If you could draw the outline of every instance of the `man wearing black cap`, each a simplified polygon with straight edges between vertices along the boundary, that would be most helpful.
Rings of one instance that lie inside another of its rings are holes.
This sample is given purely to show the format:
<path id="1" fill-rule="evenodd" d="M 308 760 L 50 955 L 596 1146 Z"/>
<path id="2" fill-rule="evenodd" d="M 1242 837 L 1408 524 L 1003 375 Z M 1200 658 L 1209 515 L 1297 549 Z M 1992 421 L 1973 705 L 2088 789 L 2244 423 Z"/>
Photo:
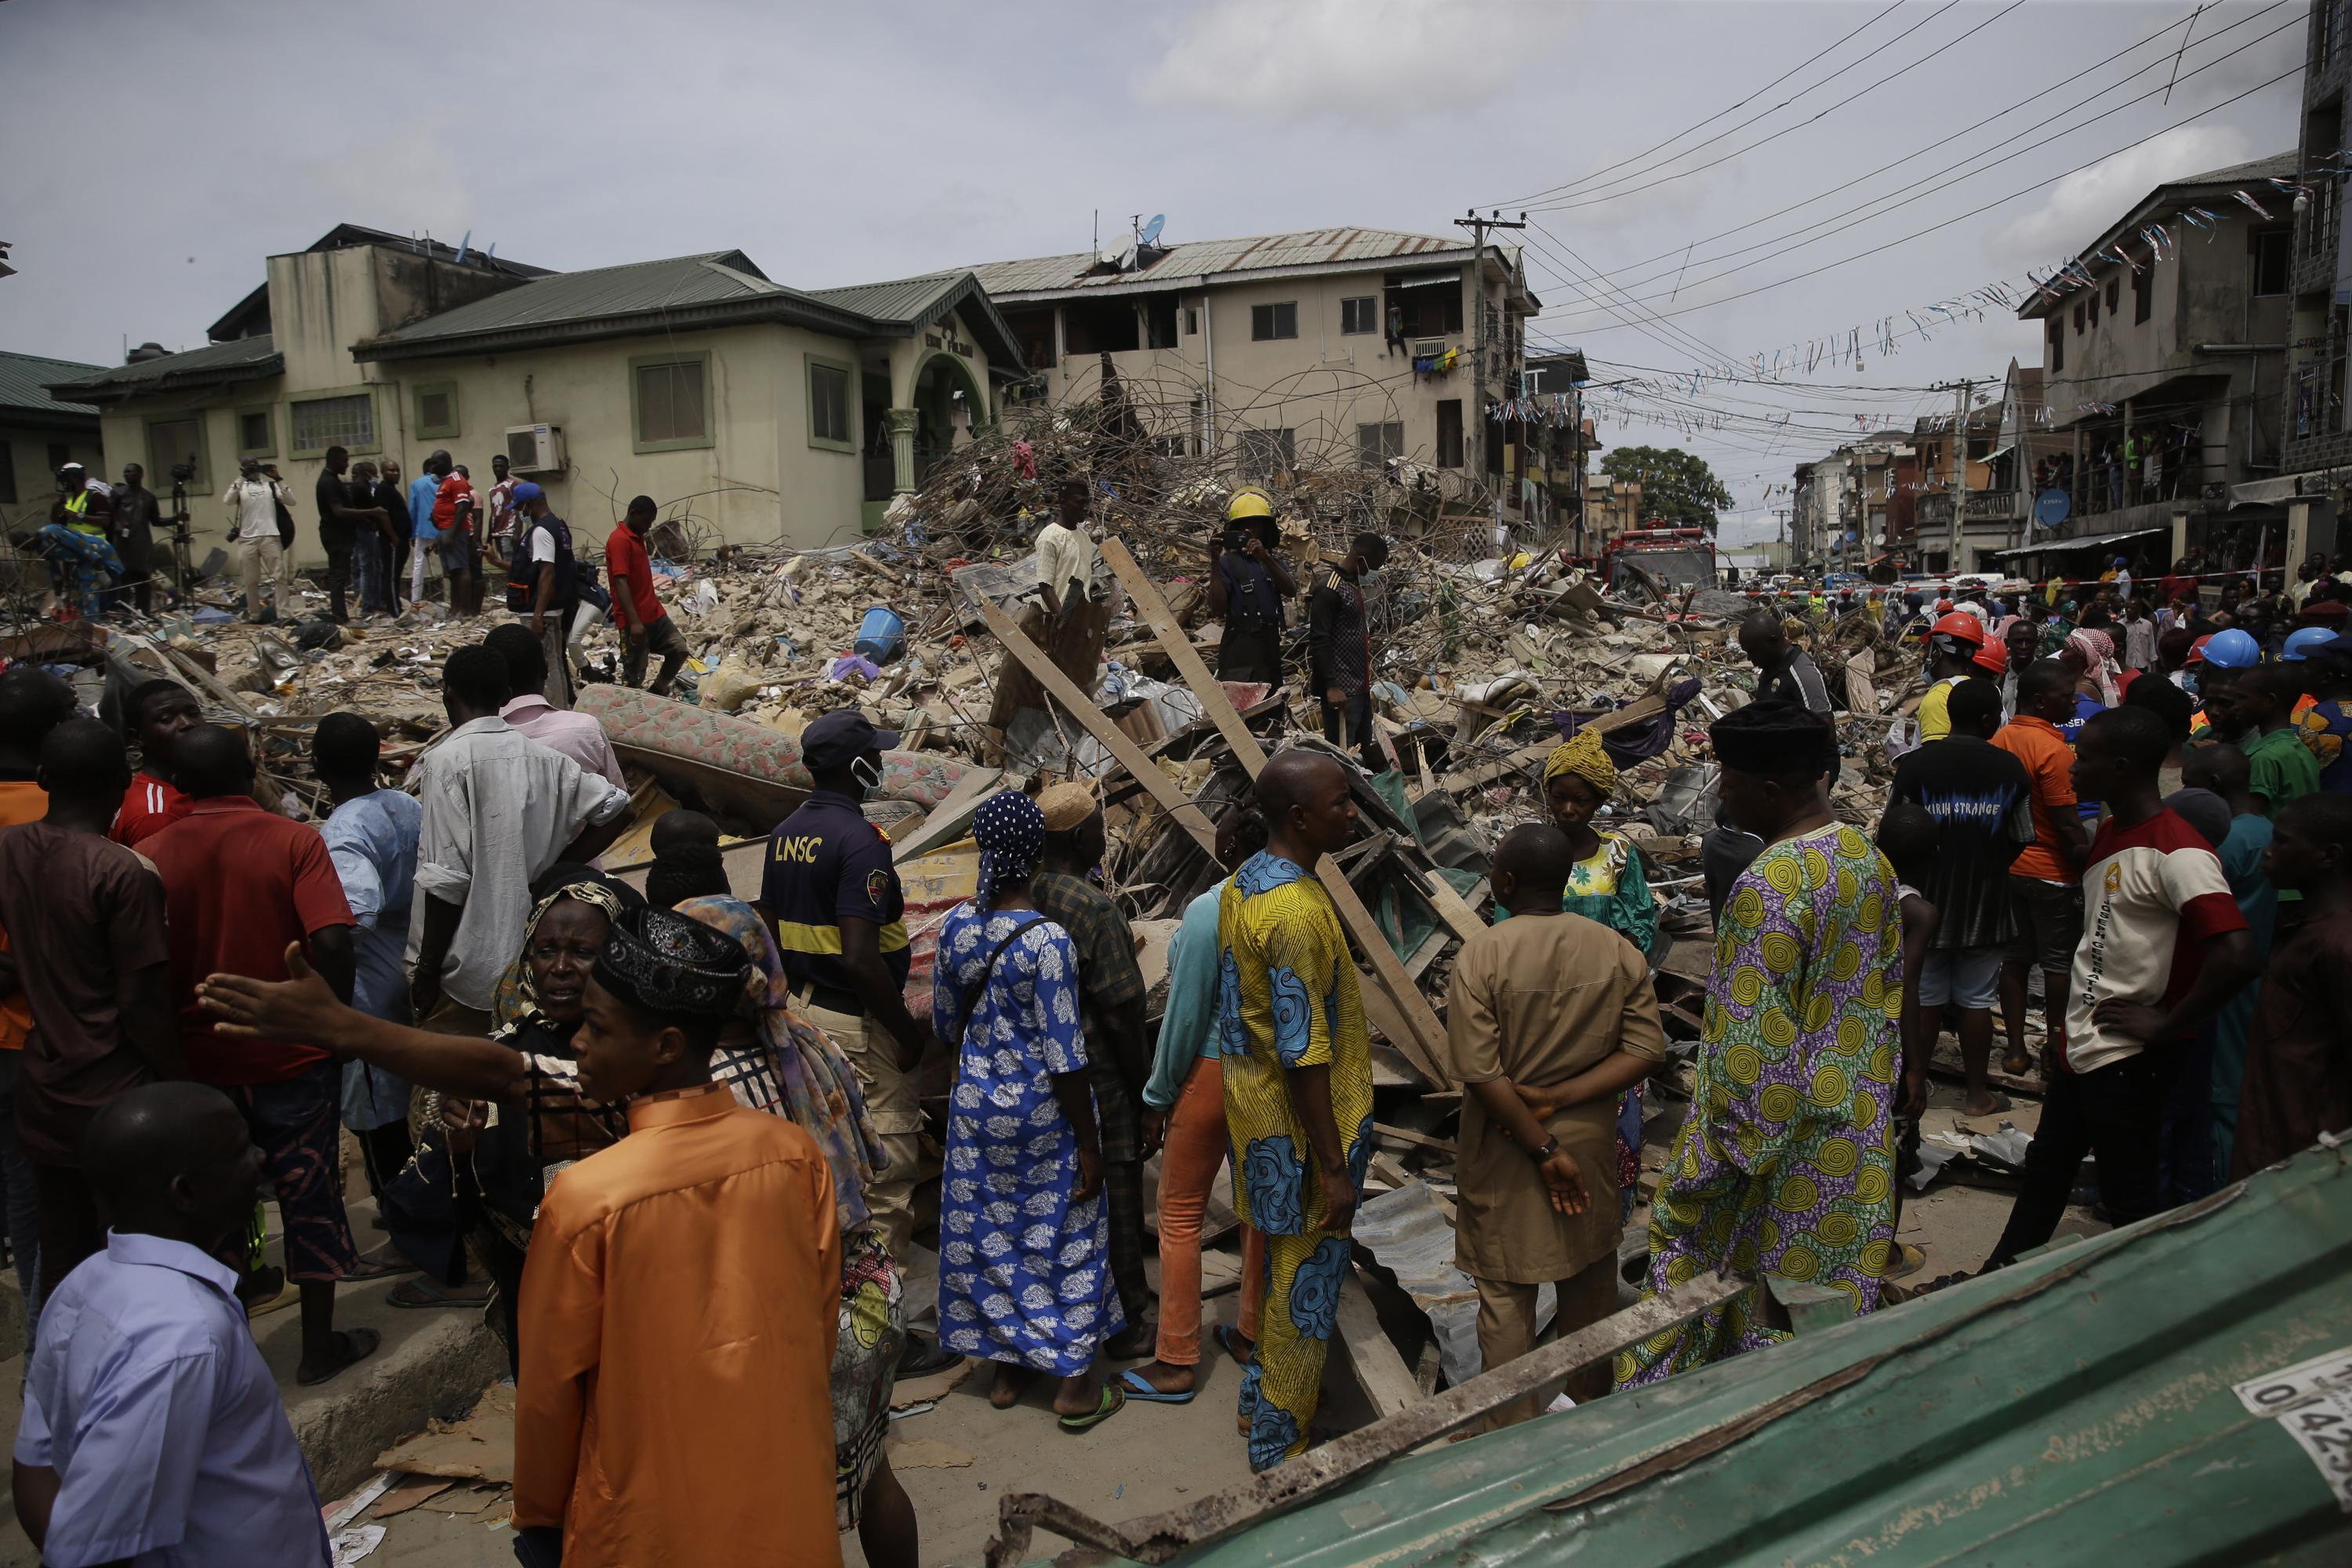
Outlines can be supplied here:
<path id="1" fill-rule="evenodd" d="M 913 1191 L 939 1167 L 924 1160 L 916 1071 L 925 1051 L 939 1046 L 927 1024 L 910 1015 L 904 997 L 911 954 L 903 919 L 904 900 L 887 838 L 860 812 L 859 804 L 881 778 L 882 752 L 898 742 L 896 732 L 877 731 L 860 710 L 846 708 L 825 714 L 808 726 L 799 742 L 814 787 L 808 801 L 778 826 L 769 842 L 759 906 L 774 929 L 782 960 L 799 1008 L 845 1053 L 860 1078 L 870 1118 L 888 1158 L 865 1198 L 891 1253 L 905 1259 L 914 1230 Z M 945 1364 L 935 1345 L 910 1335 L 902 1374 Z"/>

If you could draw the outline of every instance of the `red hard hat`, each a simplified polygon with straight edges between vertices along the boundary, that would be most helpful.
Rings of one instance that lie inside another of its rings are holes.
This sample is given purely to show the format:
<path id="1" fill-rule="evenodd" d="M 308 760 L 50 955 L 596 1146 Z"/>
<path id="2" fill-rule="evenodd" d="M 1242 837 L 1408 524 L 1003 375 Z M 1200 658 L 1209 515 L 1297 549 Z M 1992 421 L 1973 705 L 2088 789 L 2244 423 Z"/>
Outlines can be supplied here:
<path id="1" fill-rule="evenodd" d="M 1975 616 L 1965 613 L 1952 612 L 1941 616 L 1931 626 L 1931 634 L 1956 637 L 1972 644 L 1981 644 L 1985 639 L 1982 626 Z"/>
<path id="2" fill-rule="evenodd" d="M 2184 662 L 2184 667 L 2190 665 L 2197 665 L 2204 662 L 2204 650 L 2215 634 L 2209 634 L 2197 638 Z"/>
<path id="3" fill-rule="evenodd" d="M 2005 675 L 2010 661 L 2005 640 L 1999 638 L 1991 638 L 1985 641 L 1977 653 L 1973 660 L 1974 664 L 1996 676 Z"/>
<path id="4" fill-rule="evenodd" d="M 1954 610 L 1954 603 L 1948 598 L 1942 598 L 1937 601 L 1936 607 L 1938 615 L 1948 615 Z"/>

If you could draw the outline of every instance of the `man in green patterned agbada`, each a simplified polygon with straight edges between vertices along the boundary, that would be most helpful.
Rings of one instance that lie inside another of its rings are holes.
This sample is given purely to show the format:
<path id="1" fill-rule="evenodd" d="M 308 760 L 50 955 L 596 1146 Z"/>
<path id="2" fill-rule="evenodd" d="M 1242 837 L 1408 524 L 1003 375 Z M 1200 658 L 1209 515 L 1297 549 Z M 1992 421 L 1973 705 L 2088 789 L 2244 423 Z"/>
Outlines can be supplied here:
<path id="1" fill-rule="evenodd" d="M 1901 919 L 1895 875 L 1868 837 L 1832 819 L 1822 785 L 1834 742 L 1827 721 L 1794 704 L 1759 701 L 1724 717 L 1709 731 L 1721 771 L 1722 814 L 1768 845 L 1734 886 L 1719 925 L 1691 1107 L 1652 1208 L 1649 1290 L 1655 1295 L 1711 1268 L 1755 1276 L 1769 1274 L 1843 1293 L 1856 1315 L 1874 1309 L 1893 1243 L 1894 1158 L 1891 1106 L 1899 1074 Z M 1768 1321 L 1768 1289 L 1761 1283 L 1728 1303 L 1635 1345 L 1617 1358 L 1617 1386 L 1641 1385 L 1790 1336 Z"/>

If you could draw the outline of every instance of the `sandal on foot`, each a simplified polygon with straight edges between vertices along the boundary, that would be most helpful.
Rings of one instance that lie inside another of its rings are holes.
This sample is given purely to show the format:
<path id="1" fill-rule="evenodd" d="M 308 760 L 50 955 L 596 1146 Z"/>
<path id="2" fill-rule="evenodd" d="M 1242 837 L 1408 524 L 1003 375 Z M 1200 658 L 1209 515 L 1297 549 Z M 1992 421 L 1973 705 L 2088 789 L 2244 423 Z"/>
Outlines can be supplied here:
<path id="1" fill-rule="evenodd" d="M 1255 1347 L 1254 1342 L 1245 1342 L 1234 1325 L 1219 1323 L 1213 1326 L 1211 1331 L 1213 1339 L 1219 1348 L 1238 1363 L 1244 1365 L 1252 1364 L 1255 1359 Z M 1250 1349 L 1246 1352 L 1236 1347 L 1242 1343 L 1249 1343 Z"/>
<path id="2" fill-rule="evenodd" d="M 421 1271 L 419 1266 L 388 1247 L 358 1258 L 353 1268 L 347 1271 L 339 1282 L 358 1283 Z"/>
<path id="3" fill-rule="evenodd" d="M 1118 1412 L 1126 1403 L 1127 1395 L 1121 1387 L 1116 1384 L 1107 1384 L 1101 1388 L 1099 1400 L 1096 1410 L 1082 1415 L 1060 1415 L 1057 1424 L 1065 1433 L 1080 1434 L 1089 1431 Z"/>
<path id="4" fill-rule="evenodd" d="M 312 1375 L 298 1374 L 297 1383 L 303 1386 L 314 1386 L 331 1380 L 351 1366 L 373 1354 L 383 1342 L 380 1332 L 374 1329 L 362 1327 L 335 1332 L 336 1360 L 327 1371 Z"/>
<path id="5" fill-rule="evenodd" d="M 421 1273 L 418 1278 L 404 1281 L 387 1292 L 385 1300 L 389 1306 L 406 1309 L 457 1308 L 479 1308 L 489 1300 L 491 1288 L 487 1280 L 476 1285 L 446 1287 Z"/>
<path id="6" fill-rule="evenodd" d="M 1143 1402 L 1180 1405 L 1191 1403 L 1197 1394 L 1197 1388 L 1173 1393 L 1159 1390 L 1151 1384 L 1139 1369 L 1128 1369 L 1119 1375 L 1117 1385 L 1125 1397 Z"/>

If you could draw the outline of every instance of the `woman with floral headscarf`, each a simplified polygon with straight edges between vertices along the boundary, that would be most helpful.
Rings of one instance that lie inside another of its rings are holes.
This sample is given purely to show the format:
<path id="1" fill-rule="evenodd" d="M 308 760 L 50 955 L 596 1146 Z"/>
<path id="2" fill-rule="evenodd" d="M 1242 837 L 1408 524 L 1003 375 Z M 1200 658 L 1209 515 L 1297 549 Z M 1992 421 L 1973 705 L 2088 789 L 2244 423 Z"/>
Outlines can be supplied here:
<path id="1" fill-rule="evenodd" d="M 787 1117 L 810 1134 L 832 1168 L 843 1255 L 839 1324 L 830 1377 L 835 1446 L 837 1531 L 856 1529 L 868 1563 L 915 1563 L 919 1558 L 917 1517 L 884 1452 L 896 1368 L 907 1337 L 902 1271 L 871 1217 L 863 1194 L 888 1158 L 872 1125 L 856 1073 L 837 1046 L 789 1005 L 790 984 L 769 927 L 748 904 L 730 897 L 697 897 L 677 905 L 677 910 L 736 940 L 755 965 L 740 1016 L 721 1033 L 713 1061 L 713 1080 L 728 1082 L 740 1103 Z"/>
<path id="2" fill-rule="evenodd" d="M 1008 790 L 981 803 L 972 829 L 981 852 L 975 897 L 950 912 L 939 934 L 933 1007 L 934 1030 L 959 1047 L 941 1191 L 939 1311 L 943 1347 L 999 1363 L 991 1404 L 1009 1408 L 1028 1381 L 1043 1372 L 1062 1379 L 1053 1402 L 1066 1431 L 1087 1431 L 1122 1407 L 1120 1389 L 1098 1385 L 1092 1371 L 1101 1345 L 1125 1321 L 1107 1264 L 1108 1224 L 1098 1134 L 1080 1016 L 1076 952 L 1064 929 L 1036 912 L 1028 888 L 1044 839 L 1045 815 L 1028 795 Z"/>
<path id="3" fill-rule="evenodd" d="M 1562 901 L 1565 911 L 1585 916 L 1621 933 L 1648 959 L 1656 939 L 1657 911 L 1638 853 L 1623 836 L 1597 827 L 1592 819 L 1617 786 L 1617 770 L 1603 748 L 1600 734 L 1588 727 L 1556 748 L 1547 759 L 1544 774 L 1545 799 L 1551 821 L 1568 836 L 1575 860 Z M 1621 1209 L 1629 1215 L 1639 1176 L 1639 1156 L 1642 1144 L 1642 1090 L 1638 1084 L 1619 1098 L 1617 1122 Z M 1497 910 L 1497 921 L 1507 917 L 1507 911 Z"/>

